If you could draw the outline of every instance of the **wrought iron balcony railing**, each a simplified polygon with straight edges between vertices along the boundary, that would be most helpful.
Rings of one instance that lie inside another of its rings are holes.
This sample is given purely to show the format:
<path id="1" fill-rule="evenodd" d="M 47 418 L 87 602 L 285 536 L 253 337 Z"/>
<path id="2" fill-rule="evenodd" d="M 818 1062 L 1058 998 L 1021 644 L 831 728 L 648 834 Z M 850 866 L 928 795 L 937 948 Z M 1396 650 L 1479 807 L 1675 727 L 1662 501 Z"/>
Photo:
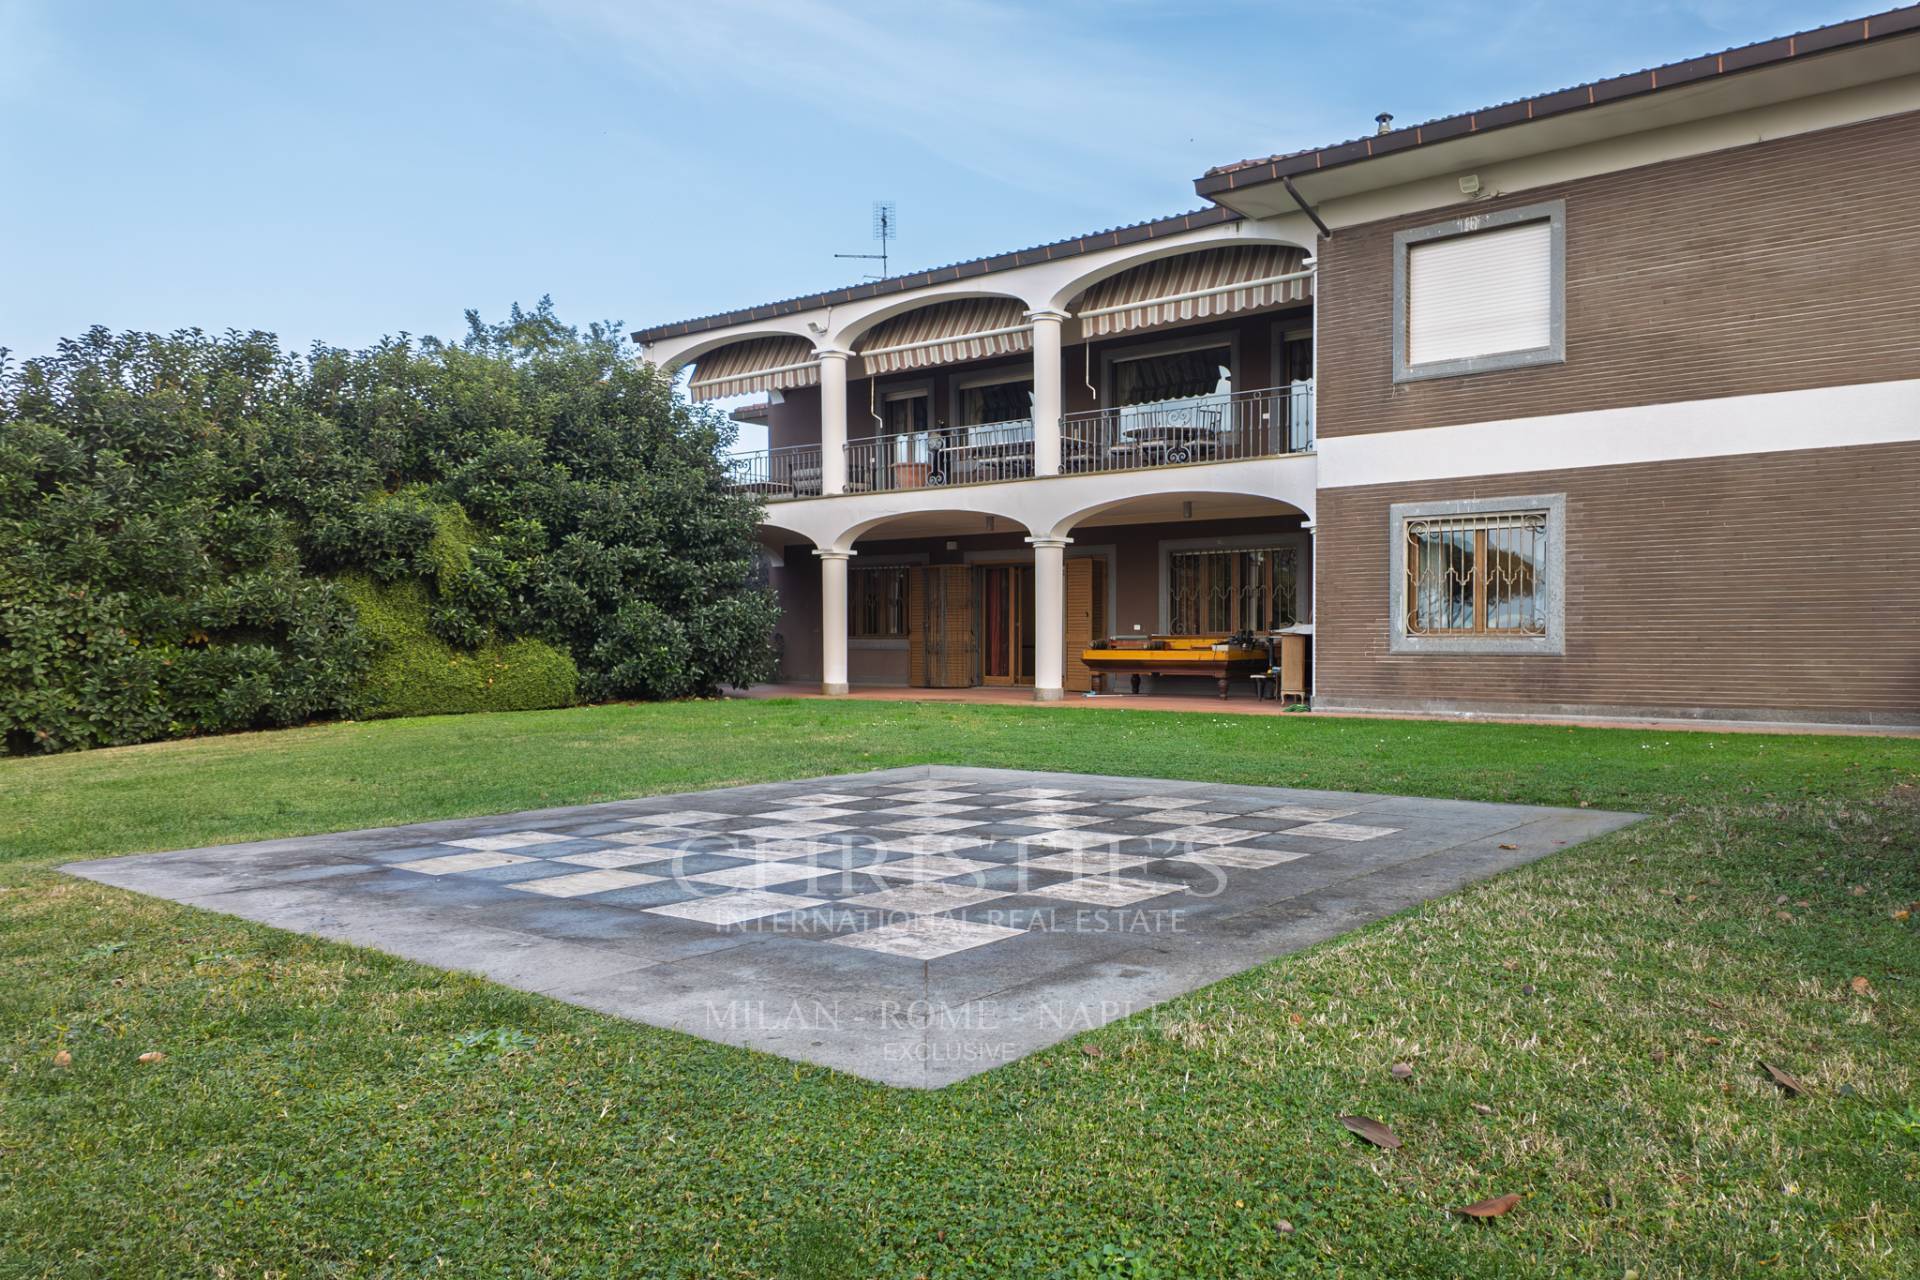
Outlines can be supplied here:
<path id="1" fill-rule="evenodd" d="M 1062 474 L 1078 474 L 1138 470 L 1171 465 L 1225 461 L 1310 452 L 1314 447 L 1314 386 L 1308 379 L 1287 386 L 1108 408 L 1065 415 L 1062 420 Z"/>
<path id="2" fill-rule="evenodd" d="M 1116 407 L 1064 415 L 1061 424 L 1061 474 L 1090 474 L 1307 453 L 1314 449 L 1314 383 L 1302 380 L 1289 386 Z M 854 440 L 845 444 L 846 493 L 880 492 L 1027 478 L 1035 475 L 1033 422 L 1024 419 Z M 772 501 L 822 494 L 822 452 L 818 444 L 731 455 L 726 461 L 731 489 Z"/>
<path id="3" fill-rule="evenodd" d="M 729 489 L 737 493 L 753 494 L 769 501 L 818 496 L 822 493 L 822 452 L 819 444 L 794 446 L 732 455 L 725 459 Z"/>
<path id="4" fill-rule="evenodd" d="M 1030 477 L 1033 473 L 1034 434 L 1032 420 L 950 427 L 847 442 L 847 488 L 849 492 L 889 491 Z"/>

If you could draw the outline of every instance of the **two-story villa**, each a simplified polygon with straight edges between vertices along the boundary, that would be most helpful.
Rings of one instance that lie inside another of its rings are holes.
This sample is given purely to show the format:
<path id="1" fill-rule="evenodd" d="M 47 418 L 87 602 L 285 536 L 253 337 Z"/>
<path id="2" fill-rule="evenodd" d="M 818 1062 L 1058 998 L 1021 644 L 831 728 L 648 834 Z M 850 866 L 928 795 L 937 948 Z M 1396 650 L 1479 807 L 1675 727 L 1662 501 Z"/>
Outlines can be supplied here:
<path id="1" fill-rule="evenodd" d="M 738 483 L 767 500 L 764 528 L 783 611 L 784 675 L 842 693 L 852 684 L 1030 686 L 1041 700 L 1091 685 L 1081 652 L 1106 637 L 1311 634 L 1315 708 L 1920 723 L 1920 5 L 1363 138 L 1211 170 L 1195 183 L 1208 208 L 974 261 L 636 332 L 646 360 L 690 370 L 696 400 L 765 391 L 769 450 L 736 460 Z"/>

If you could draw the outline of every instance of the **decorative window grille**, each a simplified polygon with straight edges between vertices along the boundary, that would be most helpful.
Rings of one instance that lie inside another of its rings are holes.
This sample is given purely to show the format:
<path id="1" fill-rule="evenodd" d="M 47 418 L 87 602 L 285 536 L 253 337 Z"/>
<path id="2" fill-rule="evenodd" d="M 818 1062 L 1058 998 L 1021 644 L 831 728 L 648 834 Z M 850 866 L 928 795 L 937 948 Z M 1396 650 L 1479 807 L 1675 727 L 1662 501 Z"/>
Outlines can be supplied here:
<path id="1" fill-rule="evenodd" d="M 905 638 L 908 633 L 908 566 L 890 566 L 852 567 L 849 572 L 849 635 L 861 638 Z"/>
<path id="2" fill-rule="evenodd" d="M 1548 515 L 1543 511 L 1413 518 L 1406 521 L 1407 608 L 1406 629 L 1408 636 L 1543 636 L 1547 633 L 1548 557 Z"/>
<path id="3" fill-rule="evenodd" d="M 1227 634 L 1276 630 L 1296 624 L 1298 554 L 1291 546 L 1246 549 L 1182 551 L 1169 554 L 1169 631 L 1181 635 Z"/>

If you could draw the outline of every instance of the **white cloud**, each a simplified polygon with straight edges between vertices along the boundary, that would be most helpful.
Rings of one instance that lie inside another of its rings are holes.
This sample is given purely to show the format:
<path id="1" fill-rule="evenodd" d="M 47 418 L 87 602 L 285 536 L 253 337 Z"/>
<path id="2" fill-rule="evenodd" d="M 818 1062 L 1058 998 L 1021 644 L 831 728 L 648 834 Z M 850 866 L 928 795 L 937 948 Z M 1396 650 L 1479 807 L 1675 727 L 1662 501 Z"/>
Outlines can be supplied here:
<path id="1" fill-rule="evenodd" d="M 520 0 L 572 35 L 614 44 L 643 77 L 693 99 L 746 95 L 857 135 L 886 134 L 961 168 L 1037 190 L 1055 179 L 1062 166 L 1178 189 L 1220 121 L 1246 115 L 1246 105 L 1216 80 L 1220 68 L 1180 64 L 1102 34 L 1113 6 L 1073 3 L 1026 7 L 999 0 L 967 0 L 946 4 L 835 4 L 820 0 L 714 0 L 698 5 L 636 5 L 619 0 Z M 1169 9 L 1167 22 L 1193 21 Z"/>

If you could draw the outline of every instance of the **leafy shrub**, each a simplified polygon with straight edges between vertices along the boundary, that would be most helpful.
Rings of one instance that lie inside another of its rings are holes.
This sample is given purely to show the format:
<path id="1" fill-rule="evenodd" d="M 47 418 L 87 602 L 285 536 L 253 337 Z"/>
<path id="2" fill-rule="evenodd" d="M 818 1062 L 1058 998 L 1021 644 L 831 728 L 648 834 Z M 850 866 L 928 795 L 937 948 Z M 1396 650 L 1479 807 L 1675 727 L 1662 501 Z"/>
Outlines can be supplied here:
<path id="1" fill-rule="evenodd" d="M 423 583 L 409 581 L 385 585 L 357 575 L 341 581 L 374 652 L 358 691 L 356 714 L 369 718 L 453 713 L 542 709 L 573 704 L 580 676 L 569 655 L 540 640 L 487 641 L 462 652 L 429 631 L 427 594 Z"/>
<path id="2" fill-rule="evenodd" d="M 297 722 L 363 710 L 381 714 L 559 705 L 576 697 L 677 697 L 767 678 L 776 604 L 750 572 L 757 505 L 728 491 L 716 457 L 734 430 L 725 417 L 676 400 L 669 379 L 629 358 L 614 326 L 564 327 L 545 304 L 492 326 L 471 315 L 464 341 L 388 339 L 360 353 L 321 347 L 302 360 L 262 333 L 115 334 L 96 328 L 46 358 L 11 367 L 0 350 L 0 730 L 10 751 L 53 750 Z"/>

